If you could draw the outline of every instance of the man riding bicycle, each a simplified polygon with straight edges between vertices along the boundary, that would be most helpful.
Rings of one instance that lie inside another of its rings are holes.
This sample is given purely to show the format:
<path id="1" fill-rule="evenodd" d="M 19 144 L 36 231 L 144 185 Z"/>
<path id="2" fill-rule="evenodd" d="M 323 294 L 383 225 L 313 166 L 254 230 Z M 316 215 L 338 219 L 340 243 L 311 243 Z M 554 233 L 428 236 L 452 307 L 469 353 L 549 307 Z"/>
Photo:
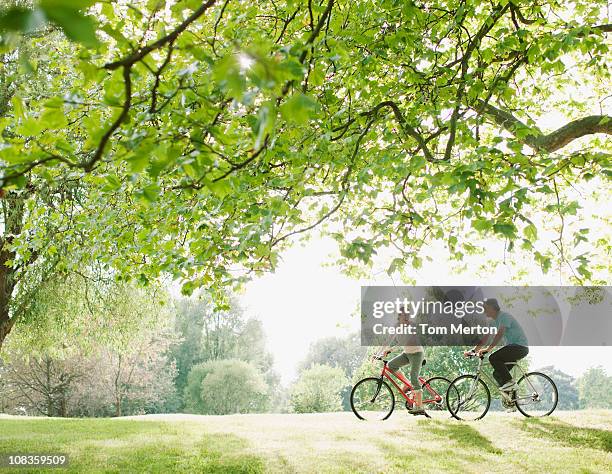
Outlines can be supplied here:
<path id="1" fill-rule="evenodd" d="M 489 361 L 494 369 L 493 375 L 499 386 L 500 391 L 510 393 L 516 389 L 516 383 L 512 378 L 512 376 L 506 363 L 515 362 L 526 357 L 529 351 L 527 344 L 527 339 L 523 330 L 519 324 L 513 316 L 506 312 L 501 311 L 497 299 L 491 298 L 484 301 L 484 311 L 487 317 L 492 319 L 492 325 L 497 328 L 497 333 L 488 347 L 484 347 L 490 336 L 485 336 L 472 350 L 463 352 L 466 357 L 475 354 L 481 357 L 485 354 L 490 352 L 503 340 L 504 345 L 489 356 Z"/>

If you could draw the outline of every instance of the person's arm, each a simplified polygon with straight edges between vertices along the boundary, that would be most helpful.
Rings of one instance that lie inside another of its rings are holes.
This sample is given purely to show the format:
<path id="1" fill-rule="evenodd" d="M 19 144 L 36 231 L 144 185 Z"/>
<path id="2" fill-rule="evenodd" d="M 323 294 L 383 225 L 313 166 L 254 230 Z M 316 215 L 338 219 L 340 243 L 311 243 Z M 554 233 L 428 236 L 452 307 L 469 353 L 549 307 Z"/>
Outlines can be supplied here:
<path id="1" fill-rule="evenodd" d="M 475 347 L 470 350 L 466 351 L 464 351 L 464 356 L 467 356 L 473 353 L 478 353 L 481 348 L 485 345 L 490 338 L 489 335 L 485 335 L 477 344 Z"/>
<path id="2" fill-rule="evenodd" d="M 496 335 L 494 337 L 490 345 L 485 349 L 481 349 L 478 351 L 478 355 L 482 355 L 492 351 L 497 345 L 502 338 L 506 329 L 505 326 L 501 326 L 498 331 Z"/>

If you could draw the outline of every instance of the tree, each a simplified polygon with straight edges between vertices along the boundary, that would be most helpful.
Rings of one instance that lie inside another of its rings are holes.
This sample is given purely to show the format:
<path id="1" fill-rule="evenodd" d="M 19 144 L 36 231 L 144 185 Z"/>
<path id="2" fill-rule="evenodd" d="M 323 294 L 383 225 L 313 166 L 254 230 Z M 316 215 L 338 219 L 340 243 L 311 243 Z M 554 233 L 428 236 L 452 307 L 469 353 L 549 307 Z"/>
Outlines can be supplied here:
<path id="1" fill-rule="evenodd" d="M 557 409 L 566 410 L 575 410 L 580 408 L 579 392 L 576 386 L 576 380 L 571 376 L 552 366 L 547 366 L 538 370 L 551 377 L 557 387 L 559 395 Z"/>
<path id="2" fill-rule="evenodd" d="M 73 274 L 65 278 L 54 277 L 42 284 L 22 317 L 21 324 L 32 322 L 28 331 L 14 333 L 6 346 L 5 395 L 15 399 L 14 404 L 25 406 L 40 413 L 63 416 L 93 416 L 158 411 L 169 407 L 175 395 L 173 383 L 175 368 L 168 350 L 177 340 L 168 328 L 169 313 L 163 305 L 163 295 L 153 289 L 145 291 L 123 283 L 91 281 L 86 275 Z"/>
<path id="3" fill-rule="evenodd" d="M 589 368 L 577 381 L 580 398 L 580 408 L 601 408 L 608 409 L 612 408 L 612 376 L 607 375 L 606 371 L 601 366 Z"/>
<path id="4" fill-rule="evenodd" d="M 320 339 L 311 344 L 308 352 L 304 360 L 299 364 L 298 369 L 300 372 L 309 368 L 316 364 L 321 365 L 327 365 L 343 369 L 345 376 L 351 379 L 354 372 L 361 363 L 367 351 L 366 347 L 361 346 L 359 333 L 354 333 L 343 338 L 335 337 L 329 337 Z"/>
<path id="5" fill-rule="evenodd" d="M 235 359 L 227 360 L 213 360 L 194 366 L 188 377 L 188 381 L 185 391 L 185 397 L 187 410 L 197 413 L 222 415 L 223 414 L 260 412 L 265 411 L 269 398 L 269 390 L 260 371 L 251 363 Z"/>
<path id="6" fill-rule="evenodd" d="M 54 14 L 45 3 L 6 9 L 0 17 L 0 33 L 7 61 L 16 69 L 27 48 L 51 52 L 50 70 L 61 71 L 66 64 L 74 73 L 41 78 L 48 93 L 30 94 L 28 80 L 11 85 L 3 108 L 0 188 L 9 201 L 33 185 L 70 181 L 84 186 L 89 202 L 113 203 L 102 212 L 86 212 L 76 219 L 75 240 L 86 228 L 85 241 L 102 243 L 78 260 L 95 261 L 123 277 L 149 281 L 165 273 L 182 280 L 185 294 L 200 286 L 217 290 L 252 273 L 275 268 L 281 250 L 295 238 L 318 227 L 337 238 L 346 268 L 369 266 L 378 249 L 391 246 L 398 254 L 388 270 L 421 265 L 424 250 L 432 240 L 440 240 L 456 260 L 479 250 L 473 240 L 482 237 L 504 241 L 507 252 L 528 253 L 544 272 L 559 265 L 571 283 L 605 283 L 609 245 L 605 238 L 590 241 L 581 223 L 568 223 L 586 200 L 571 188 L 579 182 L 605 186 L 610 173 L 610 150 L 606 135 L 612 134 L 612 120 L 606 108 L 609 52 L 605 2 L 503 1 L 484 6 L 481 1 L 383 2 L 374 9 L 368 1 L 283 2 L 178 2 L 169 4 L 140 1 L 129 4 L 100 2 L 84 10 L 66 2 L 63 15 Z M 31 266 L 14 247 L 33 243 L 26 234 L 11 232 L 1 264 L 10 301 L 18 292 L 9 273 Z M 552 109 L 566 116 L 563 126 L 547 130 L 541 118 Z M 0 344 L 15 322 L 0 306 Z M 589 87 L 590 95 L 576 99 L 576 87 Z M 559 236 L 551 242 L 544 231 L 553 231 Z"/>
<path id="7" fill-rule="evenodd" d="M 317 364 L 326 365 L 343 369 L 348 381 L 351 380 L 355 371 L 362 363 L 367 351 L 366 347 L 361 346 L 359 333 L 354 333 L 343 338 L 333 337 L 323 338 L 312 343 L 306 357 L 298 366 L 299 373 Z M 342 405 L 344 410 L 350 410 L 350 394 L 352 386 L 348 384 L 341 390 L 342 400 Z"/>
<path id="8" fill-rule="evenodd" d="M 176 360 L 178 373 L 176 383 L 178 393 L 184 393 L 188 375 L 196 364 L 208 361 L 230 359 L 238 359 L 251 363 L 262 373 L 271 393 L 276 393 L 279 383 L 279 378 L 273 368 L 273 359 L 265 345 L 265 335 L 260 321 L 251 318 L 246 319 L 241 309 L 235 301 L 231 300 L 230 307 L 226 309 L 217 309 L 209 296 L 203 295 L 199 298 L 190 300 L 184 299 L 177 302 L 175 328 L 181 340 L 172 350 L 173 356 Z"/>
<path id="9" fill-rule="evenodd" d="M 176 373 L 175 367 L 168 358 L 168 349 L 174 341 L 172 334 L 166 330 L 139 335 L 131 342 L 130 347 L 122 350 L 107 350 L 102 353 L 102 360 L 107 363 L 101 365 L 101 370 L 97 375 L 103 383 L 106 393 L 112 396 L 112 402 L 115 417 L 134 413 L 155 412 L 165 405 L 166 401 L 172 398 L 175 392 L 175 388 L 173 384 Z"/>
<path id="10" fill-rule="evenodd" d="M 68 415 L 72 387 L 86 372 L 86 364 L 79 363 L 81 357 L 73 357 L 62 360 L 54 358 L 48 355 L 42 356 L 30 355 L 23 353 L 12 353 L 2 373 L 3 383 L 1 388 L 3 397 L 6 401 L 6 408 L 23 409 L 27 413 L 52 417 L 57 416 L 64 417 Z"/>
<path id="11" fill-rule="evenodd" d="M 297 413 L 304 413 L 338 411 L 342 409 L 342 401 L 341 390 L 347 385 L 348 381 L 342 369 L 337 367 L 331 367 L 327 365 L 315 364 L 301 373 L 297 381 L 291 389 L 290 402 L 293 411 Z"/>
<path id="12" fill-rule="evenodd" d="M 201 344 L 203 329 L 205 323 L 205 319 L 208 315 L 207 306 L 203 301 L 196 301 L 184 299 L 176 302 L 175 307 L 175 319 L 174 326 L 176 334 L 180 337 L 180 341 L 172 348 L 172 357 L 176 364 L 177 372 L 175 383 L 178 392 L 182 394 L 187 383 L 187 378 L 193 366 L 202 361 L 201 354 Z"/>

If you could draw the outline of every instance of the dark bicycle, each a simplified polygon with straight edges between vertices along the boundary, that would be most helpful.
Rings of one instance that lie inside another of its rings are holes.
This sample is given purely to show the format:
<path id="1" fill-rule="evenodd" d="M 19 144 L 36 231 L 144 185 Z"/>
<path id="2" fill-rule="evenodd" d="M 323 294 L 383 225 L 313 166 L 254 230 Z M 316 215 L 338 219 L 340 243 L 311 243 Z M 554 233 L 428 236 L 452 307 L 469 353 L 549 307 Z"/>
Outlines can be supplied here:
<path id="1" fill-rule="evenodd" d="M 479 361 L 475 374 L 467 374 L 459 376 L 449 385 L 446 396 L 448 410 L 453 417 L 460 420 L 479 420 L 487 414 L 491 401 L 491 396 L 489 385 L 494 386 L 501 396 L 503 405 L 507 408 L 516 407 L 525 417 L 541 417 L 550 415 L 556 408 L 558 401 L 558 390 L 553 380 L 548 376 L 540 372 L 526 372 L 515 362 L 506 363 L 510 367 L 515 367 L 520 373 L 515 390 L 508 392 L 499 390 L 496 383 L 483 368 L 484 355 L 478 356 L 472 352 L 468 357 L 478 357 Z"/>

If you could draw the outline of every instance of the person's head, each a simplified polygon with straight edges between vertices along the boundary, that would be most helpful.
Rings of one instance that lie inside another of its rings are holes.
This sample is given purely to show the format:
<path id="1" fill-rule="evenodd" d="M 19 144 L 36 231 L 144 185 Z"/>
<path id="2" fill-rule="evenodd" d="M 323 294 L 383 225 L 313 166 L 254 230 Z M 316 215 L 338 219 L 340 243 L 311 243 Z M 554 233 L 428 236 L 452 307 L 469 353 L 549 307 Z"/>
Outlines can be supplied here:
<path id="1" fill-rule="evenodd" d="M 483 305 L 486 316 L 490 318 L 495 319 L 500 311 L 500 307 L 498 301 L 494 298 L 490 298 L 486 300 L 485 300 Z"/>

